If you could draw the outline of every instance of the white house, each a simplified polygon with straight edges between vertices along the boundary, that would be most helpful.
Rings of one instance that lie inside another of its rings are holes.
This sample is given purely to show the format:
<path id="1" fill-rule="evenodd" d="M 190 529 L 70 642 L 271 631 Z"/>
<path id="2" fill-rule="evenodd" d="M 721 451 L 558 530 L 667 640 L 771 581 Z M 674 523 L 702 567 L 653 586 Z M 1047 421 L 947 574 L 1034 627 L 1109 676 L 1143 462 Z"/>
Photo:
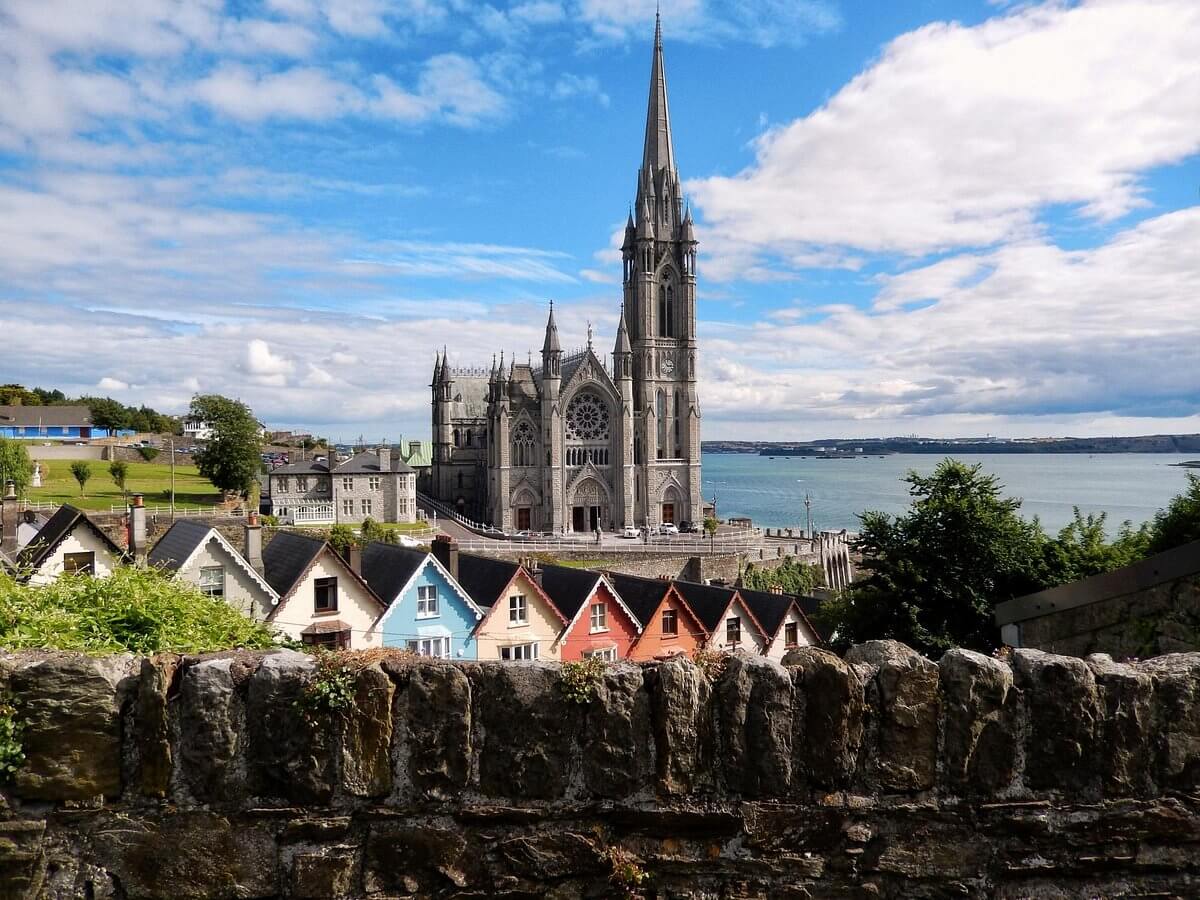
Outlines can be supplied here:
<path id="1" fill-rule="evenodd" d="M 104 578 L 127 559 L 124 551 L 81 511 L 71 505 L 64 505 L 56 512 L 16 556 L 15 563 L 17 568 L 30 583 L 43 584 L 51 582 L 63 573 L 82 573 Z"/>

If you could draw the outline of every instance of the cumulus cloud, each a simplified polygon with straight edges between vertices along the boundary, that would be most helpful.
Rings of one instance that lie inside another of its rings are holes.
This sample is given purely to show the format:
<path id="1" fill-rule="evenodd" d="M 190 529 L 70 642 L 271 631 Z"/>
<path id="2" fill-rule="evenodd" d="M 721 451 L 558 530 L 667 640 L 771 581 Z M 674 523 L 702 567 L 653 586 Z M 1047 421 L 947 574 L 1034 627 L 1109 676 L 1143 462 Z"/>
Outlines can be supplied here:
<path id="1" fill-rule="evenodd" d="M 100 379 L 96 385 L 97 389 L 103 391 L 125 391 L 131 387 L 128 383 L 112 377 L 106 376 Z"/>

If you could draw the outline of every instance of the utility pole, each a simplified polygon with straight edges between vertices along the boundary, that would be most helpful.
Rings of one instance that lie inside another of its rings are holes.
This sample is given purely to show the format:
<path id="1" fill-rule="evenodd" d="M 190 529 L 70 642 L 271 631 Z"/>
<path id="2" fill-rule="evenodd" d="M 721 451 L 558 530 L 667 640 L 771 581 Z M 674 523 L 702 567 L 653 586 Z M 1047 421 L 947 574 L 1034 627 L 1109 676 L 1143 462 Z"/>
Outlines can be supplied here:
<path id="1" fill-rule="evenodd" d="M 169 438 L 170 446 L 170 510 L 171 520 L 174 521 L 175 515 L 175 446 L 174 437 Z"/>
<path id="2" fill-rule="evenodd" d="M 807 524 L 807 537 L 811 540 L 813 536 L 813 525 L 811 509 L 812 505 L 812 499 L 810 494 L 806 492 L 805 501 Z"/>

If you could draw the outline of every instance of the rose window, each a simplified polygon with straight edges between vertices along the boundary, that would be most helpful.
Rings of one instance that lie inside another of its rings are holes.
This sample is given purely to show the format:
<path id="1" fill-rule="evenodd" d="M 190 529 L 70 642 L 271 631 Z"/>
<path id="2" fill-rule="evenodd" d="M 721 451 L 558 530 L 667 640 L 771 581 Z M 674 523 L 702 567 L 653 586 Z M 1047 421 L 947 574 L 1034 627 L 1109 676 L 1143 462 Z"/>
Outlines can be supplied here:
<path id="1" fill-rule="evenodd" d="M 566 412 L 566 440 L 594 442 L 595 441 L 607 441 L 609 436 L 609 414 L 607 406 L 595 394 L 583 393 L 576 396 L 568 405 Z"/>

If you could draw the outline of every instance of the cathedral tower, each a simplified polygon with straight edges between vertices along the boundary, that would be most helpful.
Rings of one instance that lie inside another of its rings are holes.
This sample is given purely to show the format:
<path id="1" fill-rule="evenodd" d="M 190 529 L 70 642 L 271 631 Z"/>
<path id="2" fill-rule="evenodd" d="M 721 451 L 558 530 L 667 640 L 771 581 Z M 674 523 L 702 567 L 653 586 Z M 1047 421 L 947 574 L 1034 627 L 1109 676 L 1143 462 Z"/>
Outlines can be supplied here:
<path id="1" fill-rule="evenodd" d="M 696 390 L 696 242 L 689 208 L 685 208 L 674 154 L 667 95 L 660 19 L 656 21 L 642 163 L 638 173 L 634 210 L 628 219 L 623 247 L 624 302 L 632 348 L 636 479 L 636 519 L 652 523 L 701 519 L 700 478 L 699 407 Z"/>

